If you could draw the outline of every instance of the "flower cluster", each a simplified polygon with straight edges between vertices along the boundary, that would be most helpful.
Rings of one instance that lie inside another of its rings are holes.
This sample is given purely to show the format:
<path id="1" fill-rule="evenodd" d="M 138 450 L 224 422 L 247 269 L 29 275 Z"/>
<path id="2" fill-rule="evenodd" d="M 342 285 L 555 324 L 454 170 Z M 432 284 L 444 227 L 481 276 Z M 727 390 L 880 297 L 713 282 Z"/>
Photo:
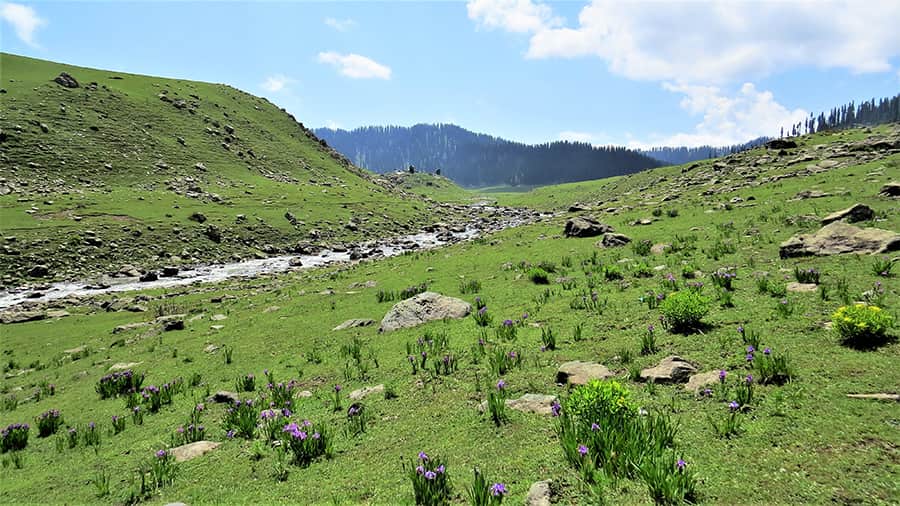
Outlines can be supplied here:
<path id="1" fill-rule="evenodd" d="M 282 427 L 282 446 L 288 449 L 292 454 L 292 463 L 301 466 L 308 466 L 312 461 L 321 456 L 331 457 L 330 437 L 325 425 L 314 424 L 308 420 L 304 420 L 299 424 L 293 421 Z"/>
<path id="2" fill-rule="evenodd" d="M 417 465 L 413 466 L 404 463 L 404 468 L 411 481 L 416 504 L 430 506 L 446 505 L 450 503 L 452 492 L 449 478 L 445 464 L 440 457 L 430 457 L 424 452 L 419 452 Z"/>
<path id="3" fill-rule="evenodd" d="M 104 376 L 100 379 L 95 389 L 102 399 L 104 399 L 132 393 L 139 390 L 144 379 L 144 374 L 136 374 L 130 369 L 111 373 Z"/>
<path id="4" fill-rule="evenodd" d="M 9 425 L 0 431 L 0 452 L 5 453 L 8 451 L 16 451 L 23 450 L 27 445 L 30 426 L 26 423 L 15 423 Z"/>
<path id="5" fill-rule="evenodd" d="M 47 437 L 57 432 L 58 428 L 62 425 L 63 421 L 59 410 L 55 409 L 51 409 L 43 413 L 37 417 L 38 437 Z"/>

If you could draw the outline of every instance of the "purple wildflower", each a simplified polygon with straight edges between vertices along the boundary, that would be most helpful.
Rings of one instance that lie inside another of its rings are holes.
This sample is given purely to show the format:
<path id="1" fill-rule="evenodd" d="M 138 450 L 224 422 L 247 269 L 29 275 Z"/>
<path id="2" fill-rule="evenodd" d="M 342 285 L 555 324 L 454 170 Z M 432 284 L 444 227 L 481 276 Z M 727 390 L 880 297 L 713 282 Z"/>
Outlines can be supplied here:
<path id="1" fill-rule="evenodd" d="M 161 459 L 165 458 L 168 454 L 165 449 L 160 449 L 155 454 L 157 458 Z"/>
<path id="2" fill-rule="evenodd" d="M 735 401 L 731 401 L 728 406 L 732 411 L 736 410 L 741 406 Z"/>
<path id="3" fill-rule="evenodd" d="M 588 448 L 584 445 L 579 445 L 577 451 L 583 456 L 585 456 L 588 452 Z"/>
<path id="4" fill-rule="evenodd" d="M 591 429 L 592 431 L 596 431 L 600 429 L 600 426 L 596 423 L 592 423 L 591 425 Z"/>
<path id="5" fill-rule="evenodd" d="M 766 347 L 763 352 L 765 356 L 766 355 L 770 355 L 771 353 L 771 349 L 768 347 Z"/>
<path id="6" fill-rule="evenodd" d="M 420 451 L 418 455 L 418 458 L 424 462 L 424 461 L 428 461 L 429 459 L 428 455 L 423 451 Z"/>
<path id="7" fill-rule="evenodd" d="M 431 470 L 424 472 L 424 477 L 428 480 L 432 480 L 436 477 L 436 473 L 433 471 L 429 471 Z"/>
<path id="8" fill-rule="evenodd" d="M 682 459 L 680 457 L 676 464 L 676 466 L 679 471 L 683 471 L 684 470 L 686 466 L 686 462 Z"/>
<path id="9" fill-rule="evenodd" d="M 506 384 L 506 382 L 502 379 L 497 382 L 496 386 L 498 390 L 502 390 L 505 388 Z"/>
<path id="10" fill-rule="evenodd" d="M 723 369 L 724 370 L 720 370 L 719 374 L 719 378 L 720 382 L 724 383 L 725 380 L 727 375 L 727 371 Z"/>
<path id="11" fill-rule="evenodd" d="M 490 489 L 492 495 L 496 497 L 500 497 L 506 494 L 507 490 L 505 484 L 501 483 L 494 483 Z"/>
<path id="12" fill-rule="evenodd" d="M 341 385 L 337 384 L 334 387 L 334 391 L 336 392 L 340 392 L 342 388 Z"/>
<path id="13" fill-rule="evenodd" d="M 551 412 L 554 417 L 556 417 L 560 416 L 561 412 L 561 406 L 559 402 L 554 400 L 551 404 Z"/>
<path id="14" fill-rule="evenodd" d="M 446 469 L 444 465 L 442 464 L 435 469 L 436 472 L 440 474 L 444 474 Z"/>
<path id="15" fill-rule="evenodd" d="M 420 465 L 415 468 L 418 475 L 419 474 L 424 474 L 424 467 Z"/>

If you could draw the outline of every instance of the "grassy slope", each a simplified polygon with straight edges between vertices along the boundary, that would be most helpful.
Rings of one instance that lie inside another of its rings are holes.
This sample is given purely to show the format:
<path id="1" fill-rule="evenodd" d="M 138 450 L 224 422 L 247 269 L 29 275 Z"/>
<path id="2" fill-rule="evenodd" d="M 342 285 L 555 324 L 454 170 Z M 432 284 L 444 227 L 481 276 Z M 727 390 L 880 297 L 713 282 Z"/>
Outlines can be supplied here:
<path id="1" fill-rule="evenodd" d="M 233 255 L 252 255 L 269 245 L 284 250 L 310 237 L 309 230 L 318 229 L 324 240 L 352 240 L 399 232 L 410 225 L 422 223 L 428 205 L 380 187 L 321 146 L 298 122 L 269 102 L 224 85 L 133 75 L 37 60 L 3 53 L 0 57 L 5 93 L 0 104 L 0 128 L 6 136 L 0 158 L 0 182 L 17 190 L 0 198 L 0 233 L 16 237 L 16 244 L 6 243 L 22 255 L 4 256 L 0 276 L 6 283 L 19 279 L 30 265 L 43 262 L 51 266 L 51 276 L 59 278 L 87 271 L 116 269 L 125 262 L 150 266 L 166 263 L 172 254 L 185 260 L 222 261 Z M 70 90 L 51 81 L 63 70 L 78 79 L 82 87 Z M 224 241 L 216 246 L 202 233 L 210 223 L 223 230 Z M 93 229 L 104 242 L 99 248 L 83 244 L 83 231 Z M 157 97 L 165 92 L 171 101 L 184 100 L 189 106 L 181 110 Z M 363 224 L 356 234 L 342 227 L 352 217 Z M 205 214 L 210 220 L 202 225 L 187 220 L 195 211 Z M 184 190 L 195 184 L 205 196 L 191 199 Z M 294 227 L 283 215 L 290 210 L 303 224 Z M 234 221 L 239 213 L 248 216 L 243 224 Z M 198 162 L 208 167 L 204 173 L 194 167 Z M 222 197 L 219 203 L 207 197 L 214 193 Z M 233 136 L 225 132 L 226 125 L 234 128 Z"/>
<path id="2" fill-rule="evenodd" d="M 882 217 L 877 227 L 900 230 L 896 202 L 875 197 L 881 184 L 897 176 L 898 154 L 883 160 L 708 197 L 693 188 L 663 207 L 677 209 L 680 215 L 641 227 L 627 225 L 659 205 L 636 190 L 666 175 L 651 191 L 664 194 L 680 168 L 666 168 L 633 176 L 611 188 L 608 182 L 584 183 L 578 194 L 549 187 L 529 197 L 535 205 L 558 206 L 619 196 L 618 206 L 635 208 L 603 219 L 637 241 L 670 242 L 676 236 L 696 235 L 696 250 L 639 259 L 665 268 L 648 280 L 626 274 L 625 283 L 601 283 L 600 296 L 610 302 L 602 315 L 571 309 L 569 304 L 587 284 L 579 263 L 596 253 L 605 264 L 638 257 L 628 248 L 597 250 L 594 239 L 561 239 L 563 219 L 499 233 L 490 239 L 372 263 L 212 287 L 212 292 L 175 295 L 168 302 L 199 316 L 183 332 L 124 334 L 126 346 L 110 347 L 113 326 L 152 319 L 149 314 L 73 309 L 69 318 L 2 327 L 4 360 L 47 367 L 3 380 L 2 389 L 24 398 L 42 381 L 56 383 L 57 395 L 0 414 L 0 425 L 30 420 L 47 409 L 58 407 L 71 425 L 96 420 L 106 429 L 110 415 L 124 413 L 122 400 L 98 401 L 92 388 L 112 362 L 140 362 L 150 384 L 198 372 L 211 390 L 232 389 L 236 376 L 269 368 L 279 379 L 299 378 L 317 397 L 299 401 L 297 412 L 306 419 L 327 420 L 340 430 L 344 417 L 330 413 L 330 386 L 342 383 L 346 390 L 382 382 L 395 385 L 398 400 L 372 396 L 364 402 L 375 414 L 367 433 L 359 437 L 336 436 L 336 458 L 292 471 L 286 483 L 270 478 L 271 457 L 252 462 L 252 444 L 235 440 L 210 455 L 182 465 L 176 484 L 162 489 L 152 502 L 184 501 L 191 504 L 222 502 L 349 503 L 411 503 L 411 492 L 399 462 L 421 450 L 447 457 L 457 493 L 462 494 L 475 464 L 511 489 L 510 503 L 520 503 L 531 482 L 549 477 L 562 484 L 562 503 L 584 504 L 576 475 L 565 464 L 549 418 L 512 412 L 511 423 L 498 429 L 474 411 L 493 379 L 484 362 L 473 364 L 467 353 L 480 334 L 470 318 L 382 335 L 372 328 L 336 333 L 329 329 L 349 317 L 381 318 L 391 304 L 375 302 L 375 289 L 350 288 L 352 283 L 375 279 L 382 289 L 397 289 L 427 280 L 435 291 L 458 296 L 460 277 L 479 279 L 495 321 L 529 312 L 529 321 L 553 328 L 561 338 L 558 351 L 539 353 L 539 328 L 523 327 L 518 338 L 527 365 L 505 377 L 514 393 L 563 393 L 552 381 L 558 364 L 571 359 L 597 360 L 611 367 L 646 408 L 669 410 L 680 425 L 678 445 L 699 478 L 703 503 L 895 503 L 900 498 L 896 404 L 847 399 L 845 393 L 895 391 L 900 381 L 898 343 L 863 353 L 839 345 L 834 334 L 821 327 L 838 305 L 834 285 L 845 278 L 854 298 L 880 280 L 886 286 L 886 308 L 897 314 L 898 278 L 876 278 L 871 271 L 872 258 L 851 256 L 779 260 L 778 243 L 815 225 L 791 217 L 829 212 L 859 201 L 871 205 Z M 0 502 L 112 502 L 125 496 L 133 469 L 163 445 L 207 389 L 201 386 L 158 414 L 116 436 L 105 436 L 99 453 L 81 447 L 57 452 L 53 440 L 31 439 L 23 470 L 2 469 Z M 798 376 L 792 384 L 759 388 L 760 402 L 746 418 L 744 434 L 729 441 L 715 438 L 706 417 L 724 412 L 722 404 L 697 398 L 674 385 L 650 389 L 626 379 L 628 367 L 615 358 L 629 349 L 641 367 L 674 353 L 697 363 L 702 371 L 726 368 L 738 375 L 744 370 L 744 351 L 735 329 L 740 323 L 761 333 L 764 345 L 789 352 Z M 738 267 L 734 308 L 715 307 L 706 319 L 712 327 L 701 335 L 660 334 L 658 354 L 638 356 L 640 333 L 659 316 L 637 300 L 648 290 L 657 290 L 663 273 L 680 273 L 686 261 L 707 274 L 724 265 Z M 410 375 L 404 346 L 427 331 L 446 331 L 461 359 L 460 371 L 435 381 Z M 757 292 L 753 277 L 765 271 L 776 281 L 789 281 L 794 266 L 819 268 L 833 296 L 825 301 L 817 294 L 789 294 L 794 313 L 784 318 L 775 312 L 777 300 Z M 537 302 L 547 288 L 531 284 L 521 270 L 503 268 L 504 263 L 551 261 L 559 267 L 567 256 L 575 267 L 561 271 L 579 282 L 571 292 L 553 283 L 547 302 Z M 380 365 L 366 381 L 344 379 L 340 349 L 356 334 L 376 353 Z M 607 493 L 611 503 L 648 503 L 650 498 L 640 483 L 626 481 Z M 111 498 L 97 499 L 90 481 L 99 465 L 112 471 Z M 212 439 L 223 440 L 222 406 L 212 406 L 204 418 Z M 718 240 L 734 241 L 738 250 L 715 261 L 703 252 Z M 202 351 L 210 342 L 234 347 L 234 364 L 224 366 L 222 354 Z M 62 350 L 86 344 L 95 352 L 77 361 L 61 360 Z M 835 194 L 823 199 L 786 202 L 799 191 L 814 188 Z M 727 210 L 718 205 L 736 196 L 756 198 Z M 575 324 L 585 325 L 585 339 L 576 343 L 571 337 Z M 209 298 L 226 292 L 239 297 L 214 305 Z M 325 360 L 316 365 L 305 358 L 314 350 Z M 225 321 L 209 321 L 217 312 L 229 316 Z M 763 166 L 761 176 L 780 171 Z"/>

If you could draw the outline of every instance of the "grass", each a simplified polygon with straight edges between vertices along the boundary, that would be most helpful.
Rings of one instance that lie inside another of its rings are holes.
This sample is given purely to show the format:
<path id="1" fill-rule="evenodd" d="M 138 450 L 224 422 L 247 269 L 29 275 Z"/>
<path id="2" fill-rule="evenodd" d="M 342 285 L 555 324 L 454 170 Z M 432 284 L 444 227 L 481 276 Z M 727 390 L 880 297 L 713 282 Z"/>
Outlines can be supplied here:
<path id="1" fill-rule="evenodd" d="M 823 285 L 839 281 L 854 300 L 880 280 L 885 291 L 885 310 L 897 316 L 899 278 L 875 276 L 871 257 L 851 255 L 782 260 L 777 253 L 781 241 L 817 226 L 796 216 L 825 214 L 861 201 L 883 217 L 876 227 L 900 230 L 900 215 L 893 201 L 876 197 L 879 187 L 895 175 L 900 154 L 881 159 L 729 191 L 725 181 L 698 187 L 680 186 L 682 167 L 669 167 L 621 178 L 538 189 L 524 194 L 494 194 L 501 203 L 560 210 L 575 202 L 603 201 L 622 210 L 601 217 L 619 232 L 658 244 L 694 235 L 694 247 L 640 258 L 653 268 L 652 278 L 632 275 L 632 248 L 597 248 L 595 239 L 562 239 L 564 216 L 449 247 L 370 262 L 164 291 L 141 292 L 188 311 L 184 330 L 159 333 L 151 327 L 112 335 L 115 326 L 154 319 L 150 313 L 104 311 L 95 304 L 66 307 L 72 316 L 0 327 L 3 365 L 14 364 L 0 382 L 0 394 L 18 398 L 18 404 L 0 413 L 0 426 L 28 422 L 49 409 L 60 409 L 66 425 L 83 427 L 94 420 L 104 432 L 99 446 L 57 450 L 55 437 L 37 438 L 34 427 L 20 465 L 1 468 L 0 497 L 9 502 L 121 503 L 127 499 L 136 470 L 164 446 L 209 392 L 234 389 L 235 379 L 253 372 L 262 384 L 266 368 L 277 381 L 297 380 L 297 387 L 314 395 L 296 399 L 296 416 L 329 425 L 334 457 L 314 460 L 305 468 L 285 465 L 283 457 L 256 442 L 224 437 L 225 406 L 208 403 L 202 415 L 209 439 L 224 442 L 218 450 L 180 465 L 174 480 L 147 498 L 155 504 L 179 500 L 191 504 L 248 502 L 412 504 L 413 490 L 402 466 L 423 451 L 441 457 L 454 484 L 454 502 L 463 502 L 473 467 L 507 486 L 509 504 L 521 503 L 532 481 L 553 479 L 563 505 L 585 502 L 580 474 L 566 463 L 553 418 L 506 409 L 507 423 L 498 426 L 476 409 L 497 382 L 486 356 L 475 362 L 471 351 L 483 334 L 491 354 L 494 337 L 468 318 L 430 323 L 426 326 L 379 335 L 377 325 L 336 332 L 330 329 L 350 318 L 380 319 L 390 306 L 375 299 L 376 290 L 396 292 L 425 282 L 429 290 L 474 301 L 463 280 L 477 280 L 495 323 L 528 317 L 517 329 L 515 341 L 495 344 L 520 351 L 525 360 L 502 375 L 510 399 L 525 393 L 566 395 L 554 382 L 558 365 L 569 360 L 595 360 L 610 368 L 640 407 L 669 416 L 678 427 L 677 447 L 697 481 L 699 503 L 895 503 L 898 498 L 896 404 L 846 398 L 846 393 L 897 392 L 900 346 L 896 341 L 865 351 L 843 346 L 835 333 L 823 327 L 842 301 L 812 293 L 789 293 L 793 312 L 783 318 L 774 312 L 775 299 L 757 289 L 755 277 L 764 273 L 781 285 L 793 280 L 795 268 L 819 270 Z M 629 374 L 674 353 L 696 364 L 701 372 L 727 370 L 734 381 L 750 373 L 739 325 L 746 325 L 759 335 L 759 345 L 789 357 L 793 380 L 754 385 L 752 404 L 741 413 L 741 432 L 730 438 L 718 438 L 709 423 L 729 414 L 725 402 L 687 392 L 679 385 L 641 385 Z M 668 333 L 658 325 L 660 311 L 639 300 L 650 291 L 658 292 L 668 272 L 683 286 L 682 269 L 701 272 L 707 297 L 716 294 L 709 274 L 723 267 L 735 268 L 731 308 L 713 303 L 698 333 Z M 144 386 L 185 377 L 185 392 L 135 426 L 130 419 L 120 434 L 107 433 L 112 415 L 128 415 L 123 398 L 101 400 L 94 387 L 112 364 L 125 362 L 146 375 Z M 450 374 L 432 374 L 431 364 L 411 375 L 406 346 L 424 336 L 446 335 L 458 367 Z M 364 431 L 345 431 L 350 390 L 384 383 L 397 397 L 374 394 L 362 400 L 368 418 Z M 602 492 L 612 504 L 649 503 L 652 495 L 642 482 L 625 478 Z M 349 348 L 365 350 L 368 380 L 346 375 Z M 570 307 L 573 299 L 594 289 L 607 303 L 601 312 Z M 527 270 L 544 262 L 557 265 L 549 286 L 533 284 Z M 661 206 L 679 210 L 646 227 L 629 225 Z M 856 138 L 853 132 L 799 139 L 804 146 Z M 787 202 L 799 191 L 813 187 L 833 194 L 827 198 Z M 790 170 L 779 164 L 760 164 L 757 181 Z M 641 336 L 655 323 L 654 350 L 641 356 Z M 555 328 L 556 348 L 541 352 L 542 337 Z M 618 265 L 624 278 L 605 280 L 603 267 Z M 735 246 L 733 252 L 705 253 L 725 239 Z M 75 360 L 63 351 L 84 345 L 92 352 Z M 109 473 L 102 500 L 98 496 L 98 468 Z M 342 385 L 342 411 L 333 411 L 335 384 Z M 54 395 L 32 395 L 45 384 L 54 384 Z M 377 280 L 377 289 L 349 288 L 367 280 Z M 745 200 L 728 209 L 720 205 L 738 196 Z M 675 193 L 680 198 L 661 204 L 662 196 Z M 565 289 L 556 277 L 572 279 Z M 742 156 L 761 157 L 760 149 Z"/>

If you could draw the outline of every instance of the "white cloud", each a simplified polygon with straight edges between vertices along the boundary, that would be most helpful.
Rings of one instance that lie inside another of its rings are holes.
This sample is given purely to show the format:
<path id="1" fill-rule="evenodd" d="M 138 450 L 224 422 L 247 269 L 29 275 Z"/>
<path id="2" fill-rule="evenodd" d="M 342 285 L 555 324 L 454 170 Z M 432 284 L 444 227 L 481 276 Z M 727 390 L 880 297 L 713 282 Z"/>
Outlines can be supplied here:
<path id="1" fill-rule="evenodd" d="M 488 29 L 499 28 L 513 32 L 522 33 L 533 32 L 562 24 L 562 19 L 554 16 L 550 7 L 546 5 L 533 3 L 529 0 L 472 0 L 467 3 L 468 17 Z"/>
<path id="2" fill-rule="evenodd" d="M 596 0 L 581 10 L 576 27 L 559 26 L 559 19 L 554 17 L 549 6 L 524 0 L 471 0 L 468 4 L 469 17 L 484 26 L 502 28 L 511 32 L 530 34 L 527 58 L 553 58 L 598 57 L 605 61 L 612 72 L 634 79 L 717 83 L 758 78 L 790 67 L 809 66 L 847 69 L 855 73 L 891 71 L 890 59 L 900 55 L 900 31 L 896 28 L 900 13 L 900 3 L 895 0 L 870 0 L 864 3 L 850 0 L 812 1 L 725 2 L 693 1 L 688 2 Z"/>
<path id="3" fill-rule="evenodd" d="M 277 75 L 268 76 L 260 86 L 265 90 L 270 92 L 275 93 L 285 90 L 289 84 L 295 82 L 295 80 L 280 74 L 275 74 Z"/>
<path id="4" fill-rule="evenodd" d="M 354 20 L 349 18 L 343 19 L 338 19 L 331 17 L 326 17 L 323 22 L 328 26 L 338 31 L 343 32 L 347 31 L 357 26 L 357 22 Z"/>
<path id="5" fill-rule="evenodd" d="M 565 141 L 587 143 L 592 143 L 594 139 L 594 135 L 590 133 L 585 132 L 569 131 L 563 131 L 558 134 L 558 140 Z"/>
<path id="6" fill-rule="evenodd" d="M 744 83 L 734 96 L 728 96 L 719 87 L 670 83 L 666 82 L 662 85 L 666 90 L 685 95 L 679 105 L 693 116 L 702 116 L 701 120 L 694 128 L 693 132 L 664 136 L 656 135 L 645 141 L 631 140 L 627 145 L 632 148 L 646 148 L 654 146 L 700 146 L 704 145 L 719 146 L 737 144 L 763 136 L 772 136 L 778 134 L 778 128 L 804 121 L 809 116 L 808 112 L 802 109 L 791 110 L 778 103 L 771 92 L 758 90 L 753 83 Z"/>
<path id="7" fill-rule="evenodd" d="M 36 47 L 40 47 L 34 39 L 34 33 L 36 29 L 46 24 L 45 20 L 39 17 L 33 8 L 21 4 L 13 3 L 2 3 L 0 6 L 0 18 L 12 25 L 16 34 L 22 41 L 31 46 Z"/>
<path id="8" fill-rule="evenodd" d="M 365 79 L 370 78 L 383 79 L 387 80 L 391 78 L 392 72 L 390 68 L 364 56 L 352 53 L 348 54 L 342 54 L 335 52 L 320 52 L 318 55 L 318 62 L 329 64 L 339 69 L 340 74 L 355 79 Z"/>

